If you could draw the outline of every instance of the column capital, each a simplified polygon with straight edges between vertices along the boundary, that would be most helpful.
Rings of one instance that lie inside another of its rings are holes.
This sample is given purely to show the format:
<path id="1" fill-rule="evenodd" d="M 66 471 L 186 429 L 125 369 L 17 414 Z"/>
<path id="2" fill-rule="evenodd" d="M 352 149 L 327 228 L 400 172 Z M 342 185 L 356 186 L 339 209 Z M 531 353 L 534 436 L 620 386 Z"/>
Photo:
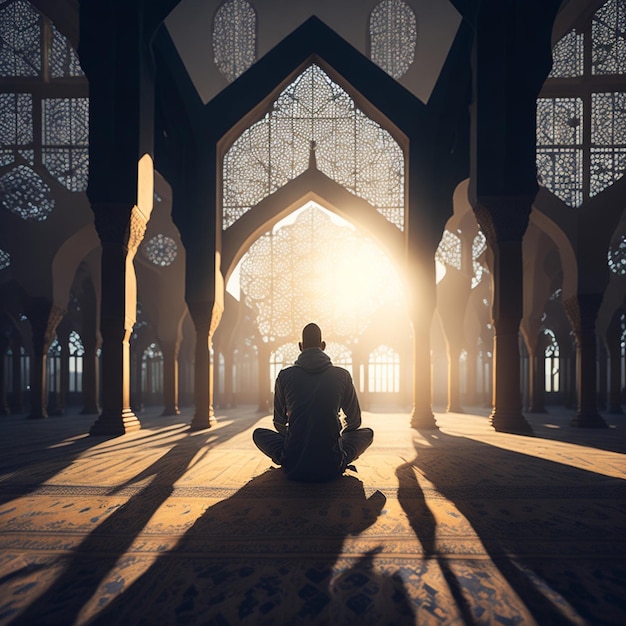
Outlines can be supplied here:
<path id="1" fill-rule="evenodd" d="M 487 240 L 492 248 L 497 247 L 500 243 L 521 241 L 527 229 L 535 194 L 524 194 L 522 195 L 504 195 L 482 196 L 478 197 L 473 208 L 478 222 Z"/>
<path id="2" fill-rule="evenodd" d="M 570 298 L 563 300 L 563 307 L 567 317 L 570 322 L 573 331 L 576 337 L 586 333 L 595 332 L 597 316 L 602 302 L 603 294 L 578 294 Z"/>
<path id="3" fill-rule="evenodd" d="M 146 232 L 148 218 L 136 206 L 130 207 L 124 203 L 93 203 L 92 208 L 95 215 L 95 226 L 103 246 L 110 244 L 124 245 L 133 255 L 137 250 Z"/>

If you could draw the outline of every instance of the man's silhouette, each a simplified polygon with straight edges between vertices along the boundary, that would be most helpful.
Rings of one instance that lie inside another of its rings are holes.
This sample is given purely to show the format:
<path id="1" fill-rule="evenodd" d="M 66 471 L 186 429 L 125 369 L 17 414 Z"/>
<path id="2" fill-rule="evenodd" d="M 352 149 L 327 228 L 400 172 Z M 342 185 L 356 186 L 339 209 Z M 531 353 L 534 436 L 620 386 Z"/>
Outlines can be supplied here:
<path id="1" fill-rule="evenodd" d="M 274 463 L 281 465 L 287 477 L 294 480 L 316 482 L 326 481 L 338 477 L 373 441 L 373 431 L 369 428 L 361 428 L 361 411 L 350 373 L 344 369 L 333 365 L 329 357 L 324 352 L 325 346 L 319 326 L 311 322 L 302 330 L 302 341 L 298 343 L 301 353 L 293 366 L 283 369 L 278 375 L 275 385 L 274 408 L 274 426 L 278 432 L 260 427 L 253 432 L 253 441 Z M 340 409 L 345 415 L 345 428 L 341 428 Z"/>

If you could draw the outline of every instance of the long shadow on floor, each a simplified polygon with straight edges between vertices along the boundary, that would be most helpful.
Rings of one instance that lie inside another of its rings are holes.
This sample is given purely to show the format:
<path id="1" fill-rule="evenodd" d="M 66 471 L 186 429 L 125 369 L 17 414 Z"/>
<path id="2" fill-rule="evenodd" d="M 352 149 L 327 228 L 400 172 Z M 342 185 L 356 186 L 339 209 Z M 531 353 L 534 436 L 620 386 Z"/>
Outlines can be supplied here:
<path id="1" fill-rule="evenodd" d="M 84 539 L 70 555 L 61 559 L 63 571 L 51 586 L 38 596 L 36 601 L 9 623 L 30 625 L 72 624 L 84 606 L 92 597 L 103 581 L 120 560 L 125 558 L 126 553 L 137 536 L 173 492 L 174 485 L 189 469 L 191 464 L 202 454 L 209 454 L 212 447 L 247 429 L 251 425 L 247 419 L 217 429 L 201 431 L 189 436 L 184 435 L 173 444 L 158 439 L 162 433 L 153 431 L 131 445 L 171 445 L 170 449 L 149 466 L 124 483 L 111 490 L 111 494 L 136 484 L 138 491 L 107 517 Z M 34 569 L 26 567 L 23 572 L 17 571 L 9 575 L 13 579 L 32 573 Z M 111 450 L 111 461 L 117 463 L 121 454 L 114 446 Z M 10 614 L 11 598 L 3 598 L 6 617 Z M 115 442 L 122 448 L 130 443 L 119 437 Z M 47 473 L 52 476 L 54 470 L 62 469 L 53 464 Z M 141 489 L 142 481 L 149 481 L 149 485 Z M 104 438 L 90 438 L 98 442 Z M 100 453 L 104 458 L 108 452 L 104 451 Z"/>
<path id="2" fill-rule="evenodd" d="M 367 498 L 361 481 L 352 476 L 344 476 L 336 481 L 319 485 L 300 484 L 287 481 L 279 469 L 271 469 L 249 482 L 231 496 L 212 505 L 199 517 L 174 549 L 160 556 L 137 580 L 114 599 L 97 619 L 96 624 L 168 623 L 236 625 L 243 624 L 368 624 L 391 623 L 399 625 L 415 623 L 411 605 L 399 576 L 384 576 L 374 568 L 375 548 L 362 555 L 359 551 L 345 557 L 346 539 L 362 532 L 375 522 L 385 503 L 385 496 L 377 491 Z"/>
<path id="3" fill-rule="evenodd" d="M 466 624 L 483 623 L 485 607 L 497 614 L 497 607 L 506 605 L 508 597 L 518 597 L 539 624 L 626 624 L 626 609 L 622 601 L 626 591 L 626 569 L 623 564 L 626 553 L 626 481 L 503 449 L 471 439 L 433 431 L 423 431 L 424 443 L 415 442 L 417 458 L 398 468 L 399 500 L 427 554 L 438 555 L 434 516 L 426 505 L 430 497 L 441 501 L 441 495 L 452 504 L 439 523 L 448 544 L 456 544 L 461 556 L 455 564 L 453 555 L 446 561 L 439 560 L 444 576 Z M 480 561 L 465 557 L 461 543 L 467 538 L 460 529 L 459 514 L 470 524 L 497 569 L 499 580 L 480 581 Z M 428 496 L 419 485 L 420 474 L 435 486 Z M 527 438 L 530 452 L 533 438 Z"/>

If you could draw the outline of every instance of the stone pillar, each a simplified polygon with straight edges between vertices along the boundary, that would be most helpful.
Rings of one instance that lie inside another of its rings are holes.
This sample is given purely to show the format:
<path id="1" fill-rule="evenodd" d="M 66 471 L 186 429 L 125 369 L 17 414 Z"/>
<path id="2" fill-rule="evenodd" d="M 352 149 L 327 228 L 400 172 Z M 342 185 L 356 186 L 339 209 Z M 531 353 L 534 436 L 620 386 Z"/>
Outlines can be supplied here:
<path id="1" fill-rule="evenodd" d="M 67 395 L 69 391 L 69 328 L 65 327 L 65 323 L 60 323 L 56 333 L 60 348 L 60 374 L 59 387 L 55 390 L 54 399 L 54 404 L 50 412 L 53 415 L 63 415 L 65 412 Z"/>
<path id="2" fill-rule="evenodd" d="M 100 410 L 98 401 L 99 385 L 98 363 L 97 350 L 99 346 L 97 336 L 93 333 L 86 333 L 81 337 L 84 349 L 83 362 L 82 391 L 83 407 L 80 414 L 99 414 Z"/>
<path id="3" fill-rule="evenodd" d="M 579 427 L 607 427 L 597 409 L 596 368 L 596 321 L 602 298 L 601 294 L 579 294 L 563 301 L 564 308 L 576 338 L 576 345 L 577 369 L 576 374 L 578 398 L 578 408 L 576 416 L 572 419 L 572 425 Z"/>
<path id="4" fill-rule="evenodd" d="M 438 429 L 432 410 L 432 381 L 430 343 L 430 330 L 435 307 L 434 270 L 433 266 L 433 284 L 429 286 L 423 280 L 421 289 L 415 286 L 416 291 L 413 295 L 409 316 L 412 324 L 413 336 L 413 407 L 411 415 L 411 427 L 417 429 Z"/>
<path id="5" fill-rule="evenodd" d="M 211 355 L 212 336 L 219 322 L 219 315 L 215 315 L 215 301 L 187 301 L 188 308 L 196 330 L 195 362 L 194 377 L 194 390 L 195 412 L 190 426 L 190 430 L 199 430 L 209 428 L 216 424 L 213 406 L 213 361 Z"/>
<path id="6" fill-rule="evenodd" d="M 28 417 L 32 419 L 44 418 L 48 417 L 47 408 L 47 377 L 46 362 L 48 349 L 54 338 L 57 325 L 65 314 L 64 310 L 54 305 L 46 297 L 34 297 L 29 300 L 27 308 L 27 316 L 31 324 L 32 334 L 33 353 L 31 358 L 30 377 L 30 412 Z"/>
<path id="7" fill-rule="evenodd" d="M 24 399 L 22 375 L 22 357 L 21 350 L 22 346 L 16 341 L 12 341 L 12 379 L 13 385 L 11 397 L 11 412 L 15 414 L 20 414 L 24 412 Z"/>
<path id="8" fill-rule="evenodd" d="M 531 344 L 530 340 L 526 343 L 529 355 L 529 390 L 530 394 L 528 411 L 532 413 L 545 413 L 545 354 L 546 342 L 544 333 L 541 331 Z"/>
<path id="9" fill-rule="evenodd" d="M 231 408 L 234 406 L 233 387 L 233 356 L 232 347 L 229 347 L 226 351 L 224 355 L 224 399 L 226 408 Z"/>
<path id="10" fill-rule="evenodd" d="M 6 355 L 8 348 L 8 340 L 4 337 L 0 339 L 0 415 L 9 415 L 9 407 L 7 401 L 6 369 Z"/>
<path id="11" fill-rule="evenodd" d="M 496 431 L 527 435 L 532 434 L 532 430 L 522 413 L 522 397 L 520 385 L 520 358 L 519 333 L 523 310 L 523 300 L 522 239 L 528 222 L 533 196 L 505 196 L 480 198 L 474 210 L 479 223 L 489 243 L 492 254 L 492 271 L 493 289 L 492 320 L 494 331 L 493 345 L 492 402 L 491 424 Z"/>
<path id="12" fill-rule="evenodd" d="M 143 381 L 143 354 L 146 347 L 145 342 L 140 344 L 136 342 L 131 346 L 130 356 L 131 368 L 130 391 L 130 400 L 132 409 L 135 413 L 140 412 L 144 408 Z"/>
<path id="13" fill-rule="evenodd" d="M 84 350 L 83 359 L 82 396 L 83 407 L 80 414 L 99 414 L 100 410 L 99 403 L 99 375 L 98 368 L 99 360 L 97 356 L 97 352 L 101 342 L 98 331 L 98 322 L 97 299 L 93 284 L 90 279 L 84 279 L 82 286 L 82 291 L 80 299 L 81 321 L 81 338 Z"/>
<path id="14" fill-rule="evenodd" d="M 464 413 L 460 398 L 460 351 L 448 344 L 447 349 L 448 373 L 447 403 L 446 412 Z"/>
<path id="15" fill-rule="evenodd" d="M 469 340 L 467 351 L 467 382 L 465 402 L 470 406 L 477 406 L 477 353 L 476 338 L 472 336 Z"/>
<path id="16" fill-rule="evenodd" d="M 609 398 L 608 409 L 611 414 L 623 414 L 621 402 L 621 345 L 620 347 L 621 334 L 620 315 L 615 315 L 612 322 L 607 330 L 606 337 L 609 360 Z"/>
<path id="17" fill-rule="evenodd" d="M 136 279 L 133 260 L 145 232 L 148 218 L 136 207 L 129 207 L 123 204 L 111 203 L 93 206 L 96 226 L 102 243 L 102 276 L 101 321 L 102 349 L 102 412 L 90 431 L 90 435 L 105 435 L 118 436 L 141 428 L 140 423 L 130 406 L 130 338 L 136 319 Z"/>
<path id="18" fill-rule="evenodd" d="M 596 359 L 598 371 L 597 372 L 597 406 L 599 410 L 607 410 L 608 371 L 608 357 L 607 350 L 603 342 L 596 337 L 596 345 L 597 355 Z"/>
<path id="19" fill-rule="evenodd" d="M 163 355 L 163 399 L 164 407 L 162 416 L 179 415 L 180 411 L 178 405 L 178 361 L 180 341 L 175 340 L 159 341 Z"/>
<path id="20" fill-rule="evenodd" d="M 269 389 L 270 379 L 270 374 L 269 361 L 271 353 L 271 347 L 266 343 L 260 343 L 258 351 L 258 411 L 261 413 L 266 413 L 271 410 Z"/>

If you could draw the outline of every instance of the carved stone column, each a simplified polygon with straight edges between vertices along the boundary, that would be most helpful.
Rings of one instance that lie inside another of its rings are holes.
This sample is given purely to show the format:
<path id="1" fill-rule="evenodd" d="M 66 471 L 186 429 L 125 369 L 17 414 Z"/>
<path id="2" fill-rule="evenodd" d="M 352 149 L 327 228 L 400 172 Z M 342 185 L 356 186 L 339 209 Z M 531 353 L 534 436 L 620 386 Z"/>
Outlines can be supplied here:
<path id="1" fill-rule="evenodd" d="M 101 313 L 102 355 L 102 412 L 90 431 L 90 435 L 108 435 L 117 436 L 142 428 L 130 405 L 130 338 L 136 318 L 136 279 L 133 260 L 146 229 L 147 219 L 137 207 L 129 207 L 120 203 L 108 203 L 93 206 L 96 227 L 102 243 L 102 290 Z"/>
<path id="2" fill-rule="evenodd" d="M 607 427 L 597 408 L 596 369 L 596 321 L 602 298 L 601 294 L 579 294 L 564 301 L 563 305 L 575 335 L 577 352 L 577 370 L 576 374 L 578 398 L 578 408 L 576 416 L 572 419 L 572 425 L 580 427 Z"/>
<path id="3" fill-rule="evenodd" d="M 448 369 L 448 385 L 447 394 L 448 400 L 446 410 L 447 412 L 464 413 L 464 410 L 461 404 L 460 395 L 460 351 L 449 345 L 447 349 Z"/>
<path id="4" fill-rule="evenodd" d="M 69 336 L 70 330 L 63 321 L 57 328 L 57 338 L 60 348 L 59 371 L 59 385 L 54 394 L 54 403 L 50 410 L 51 415 L 63 415 L 65 412 L 67 395 L 69 391 Z"/>
<path id="5" fill-rule="evenodd" d="M 532 413 L 545 413 L 545 352 L 546 344 L 545 335 L 542 331 L 530 346 L 530 341 L 526 343 L 529 354 L 529 388 L 530 394 L 528 410 Z"/>
<path id="6" fill-rule="evenodd" d="M 270 395 L 269 391 L 270 377 L 269 358 L 270 360 L 271 349 L 269 345 L 265 343 L 260 343 L 258 351 L 258 411 L 261 413 L 266 413 L 271 410 L 270 401 Z"/>
<path id="7" fill-rule="evenodd" d="M 164 407 L 162 416 L 179 415 L 180 411 L 178 405 L 178 359 L 180 342 L 175 340 L 159 341 L 163 356 L 163 397 Z"/>
<path id="8" fill-rule="evenodd" d="M 466 391 L 465 402 L 470 406 L 475 406 L 477 403 L 477 354 L 476 337 L 469 338 L 469 343 L 467 349 L 467 364 Z"/>
<path id="9" fill-rule="evenodd" d="M 81 337 L 84 349 L 83 362 L 82 391 L 82 395 L 83 407 L 80 414 L 99 414 L 100 408 L 98 402 L 99 384 L 98 362 L 97 351 L 99 342 L 97 338 L 94 334 L 86 333 Z"/>
<path id="10" fill-rule="evenodd" d="M 191 430 L 199 430 L 209 428 L 216 424 L 213 406 L 213 360 L 211 356 L 211 346 L 213 334 L 219 323 L 221 312 L 216 310 L 215 301 L 187 301 L 189 312 L 194 324 L 196 332 L 195 364 L 194 375 L 194 389 L 195 411 L 190 427 Z"/>
<path id="11" fill-rule="evenodd" d="M 12 349 L 12 380 L 13 386 L 11 396 L 11 412 L 15 414 L 22 414 L 24 411 L 24 395 L 22 375 L 22 363 L 21 344 L 17 341 L 13 341 L 11 345 Z"/>
<path id="12" fill-rule="evenodd" d="M 621 366 L 622 366 L 620 341 L 621 339 L 621 331 L 620 316 L 616 315 L 606 332 L 607 349 L 609 360 L 609 398 L 608 409 L 611 414 L 623 414 L 621 392 Z"/>
<path id="13" fill-rule="evenodd" d="M 34 297 L 29 300 L 27 307 L 27 316 L 30 322 L 32 331 L 33 354 L 31 359 L 30 376 L 30 411 L 29 418 L 35 419 L 48 417 L 47 408 L 47 375 L 46 362 L 48 349 L 54 338 L 57 325 L 65 314 L 65 310 L 52 304 L 46 297 Z"/>
<path id="14" fill-rule="evenodd" d="M 7 401 L 6 374 L 6 355 L 8 348 L 8 340 L 4 337 L 0 339 L 0 415 L 9 415 L 9 407 Z"/>
<path id="15" fill-rule="evenodd" d="M 411 427 L 417 429 L 438 429 L 432 410 L 432 384 L 430 343 L 431 325 L 435 308 L 435 285 L 434 254 L 430 273 L 418 261 L 413 269 L 413 276 L 412 293 L 410 297 L 409 315 L 413 332 L 413 407 L 411 415 Z"/>
<path id="16" fill-rule="evenodd" d="M 520 363 L 519 330 L 523 312 L 522 299 L 523 295 L 522 238 L 527 226 L 533 196 L 496 196 L 481 198 L 473 210 L 493 252 L 492 266 L 493 288 L 492 319 L 494 331 L 493 348 L 493 379 L 491 424 L 496 431 L 527 435 L 532 434 L 532 429 L 522 414 L 522 398 L 520 382 Z"/>
<path id="17" fill-rule="evenodd" d="M 233 357 L 232 348 L 228 347 L 224 355 L 224 400 L 226 408 L 231 408 L 234 406 L 233 387 Z"/>
<path id="18" fill-rule="evenodd" d="M 606 347 L 602 341 L 596 340 L 596 347 L 597 355 L 596 359 L 597 367 L 597 406 L 599 410 L 607 410 L 608 371 L 608 356 Z"/>

